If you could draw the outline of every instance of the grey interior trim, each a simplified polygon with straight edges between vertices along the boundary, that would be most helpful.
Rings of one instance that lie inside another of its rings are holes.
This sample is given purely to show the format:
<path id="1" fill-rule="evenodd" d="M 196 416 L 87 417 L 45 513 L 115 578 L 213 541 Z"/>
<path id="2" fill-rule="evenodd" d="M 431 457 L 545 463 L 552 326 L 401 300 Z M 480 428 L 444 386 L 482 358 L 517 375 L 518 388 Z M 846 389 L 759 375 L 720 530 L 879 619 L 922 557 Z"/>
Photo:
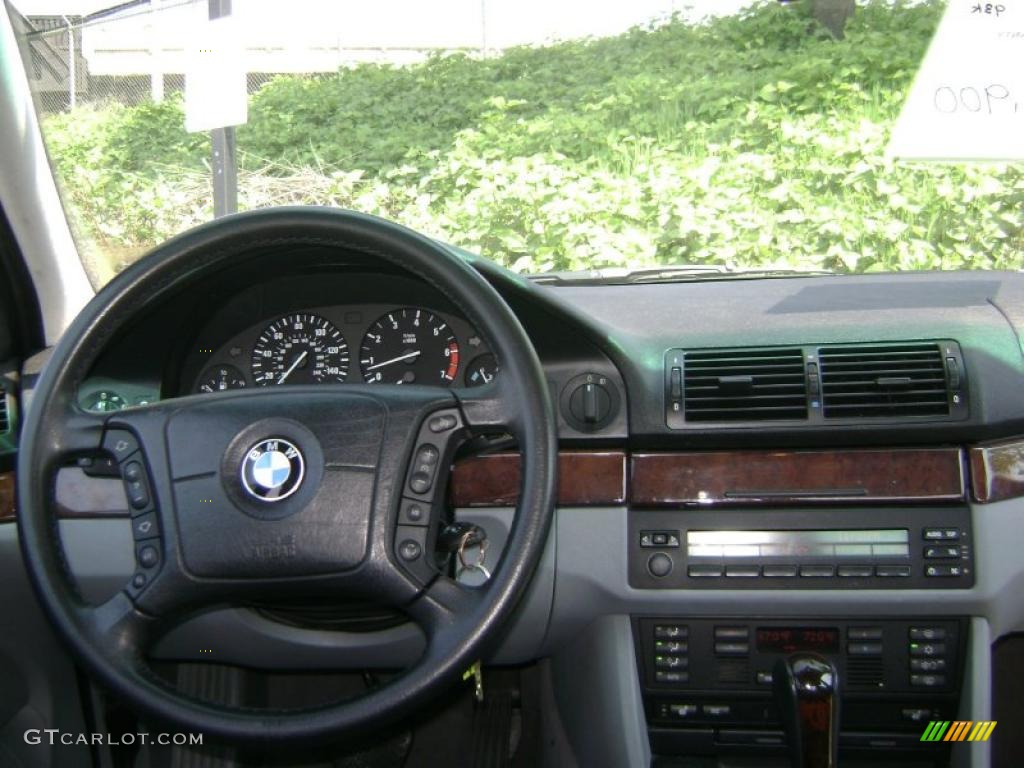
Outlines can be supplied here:
<path id="1" fill-rule="evenodd" d="M 985 616 L 989 621 L 993 638 L 1024 626 L 1024 605 L 1018 597 L 1024 593 L 1024 563 L 1018 555 L 1024 548 L 1024 526 L 1020 525 L 1024 510 L 1020 501 L 973 507 L 972 514 L 978 558 L 976 586 L 969 590 L 820 590 L 644 590 L 631 588 L 627 582 L 627 510 L 621 507 L 559 508 L 555 521 L 560 544 L 551 630 L 542 653 L 555 653 L 602 614 L 728 615 L 751 616 L 814 616 L 824 614 L 898 616 L 909 614 Z"/>
<path id="2" fill-rule="evenodd" d="M 0 200 L 27 263 L 41 306 L 46 342 L 52 345 L 94 293 L 77 251 L 44 147 L 18 44 L 5 3 L 0 3 L 0 70 L 4 75 L 0 80 L 0 121 L 6 128 L 0 132 Z"/>
<path id="3" fill-rule="evenodd" d="M 580 764 L 594 768 L 650 765 L 651 755 L 642 703 L 629 616 L 603 616 L 579 634 L 575 641 L 566 645 L 551 661 L 555 695 L 568 739 Z"/>
<path id="4" fill-rule="evenodd" d="M 0 615 L 5 617 L 0 639 L 0 766 L 39 768 L 88 765 L 88 747 L 24 743 L 24 732 L 28 729 L 56 728 L 73 733 L 82 733 L 85 727 L 76 691 L 77 679 L 71 660 L 53 634 L 47 621 L 41 612 L 22 561 L 15 524 L 0 524 Z"/>
<path id="5" fill-rule="evenodd" d="M 959 720 L 985 721 L 992 719 L 991 688 L 991 649 L 992 639 L 988 621 L 981 617 L 973 617 L 970 622 L 967 659 Z M 989 768 L 991 764 L 991 742 L 976 742 L 954 745 L 951 757 L 951 768 Z"/>

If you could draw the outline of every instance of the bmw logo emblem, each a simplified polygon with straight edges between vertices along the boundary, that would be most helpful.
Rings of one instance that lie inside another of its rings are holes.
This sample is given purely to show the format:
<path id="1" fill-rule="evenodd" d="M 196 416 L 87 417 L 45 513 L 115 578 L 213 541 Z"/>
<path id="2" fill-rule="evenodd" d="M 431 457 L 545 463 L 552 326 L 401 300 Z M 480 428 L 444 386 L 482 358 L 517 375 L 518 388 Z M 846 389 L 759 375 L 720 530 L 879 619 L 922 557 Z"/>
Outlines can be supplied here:
<path id="1" fill-rule="evenodd" d="M 300 488 L 305 472 L 303 455 L 295 445 L 286 440 L 278 438 L 269 438 L 259 442 L 248 451 L 241 465 L 241 479 L 244 488 L 252 497 L 261 501 L 272 502 L 280 501 L 294 494 Z"/>

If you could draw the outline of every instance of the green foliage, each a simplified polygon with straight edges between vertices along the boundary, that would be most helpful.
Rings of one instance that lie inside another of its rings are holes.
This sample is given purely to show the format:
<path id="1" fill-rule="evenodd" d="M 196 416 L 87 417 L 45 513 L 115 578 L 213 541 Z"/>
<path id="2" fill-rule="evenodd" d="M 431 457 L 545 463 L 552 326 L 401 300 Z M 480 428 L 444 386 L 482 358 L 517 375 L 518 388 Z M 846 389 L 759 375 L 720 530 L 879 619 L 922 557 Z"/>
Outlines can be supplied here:
<path id="1" fill-rule="evenodd" d="M 244 207 L 301 202 L 344 206 L 387 216 L 525 271 L 666 263 L 725 263 L 736 266 L 824 267 L 844 271 L 1024 266 L 1024 177 L 1019 166 L 900 166 L 885 160 L 884 145 L 943 7 L 937 0 L 915 5 L 874 0 L 858 8 L 840 42 L 812 22 L 806 7 L 768 2 L 698 26 L 675 20 L 611 38 L 515 49 L 485 61 L 461 55 L 437 56 L 411 68 L 364 65 L 328 76 L 275 78 L 251 98 L 249 123 L 237 131 L 243 166 L 240 197 Z M 206 137 L 184 134 L 179 101 L 133 107 L 84 108 L 49 119 L 45 129 L 62 181 L 85 234 L 109 246 L 147 246 L 210 216 Z"/>

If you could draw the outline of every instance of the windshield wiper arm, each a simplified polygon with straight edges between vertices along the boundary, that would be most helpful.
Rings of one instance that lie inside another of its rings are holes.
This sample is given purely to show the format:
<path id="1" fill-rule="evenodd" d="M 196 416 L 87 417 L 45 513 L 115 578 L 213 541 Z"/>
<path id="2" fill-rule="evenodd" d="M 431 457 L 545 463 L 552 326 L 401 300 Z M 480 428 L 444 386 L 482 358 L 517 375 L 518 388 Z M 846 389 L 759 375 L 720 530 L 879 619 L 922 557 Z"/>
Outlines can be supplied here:
<path id="1" fill-rule="evenodd" d="M 526 275 L 531 281 L 543 284 L 570 285 L 622 284 L 742 279 L 831 275 L 836 273 L 825 269 L 802 270 L 779 268 L 753 268 L 731 269 L 723 265 L 696 264 L 634 269 L 614 268 L 543 273 Z"/>

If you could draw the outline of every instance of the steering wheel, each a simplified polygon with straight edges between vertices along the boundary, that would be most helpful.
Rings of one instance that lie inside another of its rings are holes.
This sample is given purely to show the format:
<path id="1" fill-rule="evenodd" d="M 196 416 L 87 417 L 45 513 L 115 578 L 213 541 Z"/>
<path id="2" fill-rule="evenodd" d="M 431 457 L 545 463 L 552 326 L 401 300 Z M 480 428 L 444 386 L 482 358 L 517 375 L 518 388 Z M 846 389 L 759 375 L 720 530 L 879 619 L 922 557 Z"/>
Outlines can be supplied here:
<path id="1" fill-rule="evenodd" d="M 24 427 L 18 467 L 18 515 L 21 550 L 38 598 L 57 631 L 88 673 L 122 699 L 158 720 L 224 740 L 281 744 L 341 739 L 419 708 L 453 681 L 493 643 L 526 588 L 540 558 L 552 516 L 557 454 L 556 423 L 541 365 L 520 323 L 496 291 L 468 264 L 441 245 L 410 230 L 370 216 L 326 208 L 279 208 L 237 215 L 211 222 L 164 244 L 112 280 L 79 315 L 57 345 L 36 386 Z M 106 344 L 141 311 L 261 247 L 288 252 L 309 247 L 343 249 L 410 272 L 445 295 L 490 342 L 501 364 L 501 375 L 477 390 L 355 384 L 258 388 L 174 399 L 110 414 L 86 413 L 76 405 L 77 388 Z M 286 600 L 304 598 L 364 599 L 401 608 L 424 631 L 425 651 L 404 673 L 359 698 L 314 709 L 279 711 L 227 708 L 177 693 L 146 665 L 146 652 L 163 631 L 194 609 L 257 598 Z M 468 437 L 493 432 L 510 432 L 521 450 L 521 489 L 504 555 L 484 588 L 465 587 L 437 570 L 432 553 L 452 453 Z M 131 508 L 137 567 L 126 587 L 101 605 L 90 605 L 77 594 L 63 558 L 53 506 L 56 472 L 76 457 L 104 450 L 117 461 Z"/>

